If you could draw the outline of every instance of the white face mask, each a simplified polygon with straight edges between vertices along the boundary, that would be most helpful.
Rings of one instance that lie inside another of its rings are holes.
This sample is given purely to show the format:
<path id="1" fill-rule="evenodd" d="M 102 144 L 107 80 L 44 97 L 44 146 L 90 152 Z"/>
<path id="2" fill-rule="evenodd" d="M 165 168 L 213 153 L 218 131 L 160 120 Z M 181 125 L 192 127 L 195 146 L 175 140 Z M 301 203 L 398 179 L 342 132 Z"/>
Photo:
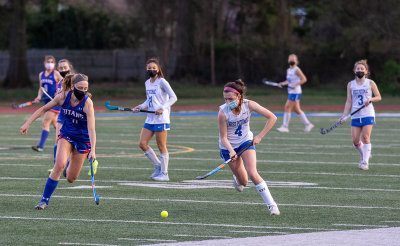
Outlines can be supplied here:
<path id="1" fill-rule="evenodd" d="M 47 63 L 46 62 L 45 67 L 47 70 L 51 70 L 54 69 L 55 64 L 53 63 Z"/>

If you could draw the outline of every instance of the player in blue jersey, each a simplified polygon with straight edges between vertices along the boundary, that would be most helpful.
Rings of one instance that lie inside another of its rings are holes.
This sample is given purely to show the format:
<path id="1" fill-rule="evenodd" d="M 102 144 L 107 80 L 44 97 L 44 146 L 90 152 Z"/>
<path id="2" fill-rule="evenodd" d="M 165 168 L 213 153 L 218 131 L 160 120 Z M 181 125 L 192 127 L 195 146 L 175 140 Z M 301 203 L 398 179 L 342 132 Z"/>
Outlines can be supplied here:
<path id="1" fill-rule="evenodd" d="M 62 172 L 70 156 L 70 164 L 67 170 L 67 180 L 71 183 L 75 181 L 78 177 L 84 162 L 86 158 L 96 160 L 95 152 L 96 142 L 95 121 L 93 103 L 91 99 L 86 94 L 89 85 L 87 76 L 82 74 L 71 74 L 66 76 L 64 80 L 66 84 L 71 83 L 73 88 L 71 91 L 63 91 L 55 96 L 55 98 L 47 104 L 37 110 L 20 129 L 22 135 L 27 134 L 30 124 L 46 112 L 57 106 L 61 106 L 64 114 L 64 120 L 59 137 L 55 165 L 47 180 L 41 201 L 35 208 L 38 209 L 45 209 L 48 205 L 50 198 L 57 186 Z"/>
<path id="2" fill-rule="evenodd" d="M 235 189 L 241 192 L 248 182 L 249 177 L 255 185 L 256 189 L 267 205 L 271 215 L 279 215 L 280 211 L 270 192 L 266 183 L 259 174 L 257 170 L 257 164 L 256 151 L 254 145 L 259 144 L 264 136 L 268 133 L 275 123 L 277 118 L 271 111 L 261 106 L 255 101 L 245 99 L 246 86 L 243 81 L 239 79 L 234 82 L 229 82 L 224 86 L 223 95 L 226 104 L 221 105 L 218 115 L 219 137 L 219 144 L 221 157 L 226 161 L 231 158 L 234 160 L 228 163 L 233 173 Z M 265 126 L 255 137 L 250 130 L 250 117 L 252 112 L 258 113 L 267 119 Z M 252 146 L 245 150 L 239 158 L 236 154 L 252 142 Z"/>
<path id="3" fill-rule="evenodd" d="M 169 156 L 166 144 L 167 140 L 167 132 L 170 128 L 170 115 L 171 107 L 177 100 L 177 98 L 169 83 L 165 80 L 159 61 L 155 58 L 151 58 L 146 63 L 146 67 L 149 78 L 145 83 L 147 100 L 140 105 L 136 106 L 134 112 L 138 112 L 138 109 L 147 109 L 151 111 L 155 111 L 155 114 L 148 113 L 146 120 L 141 132 L 139 145 L 147 157 L 151 160 L 154 165 L 154 171 L 151 176 L 151 180 L 162 181 L 169 181 L 168 168 Z M 160 160 L 156 155 L 153 149 L 149 146 L 149 140 L 155 135 L 158 148 L 160 152 Z"/>
<path id="4" fill-rule="evenodd" d="M 289 132 L 289 124 L 291 116 L 291 112 L 292 110 L 299 115 L 301 120 L 305 126 L 304 131 L 309 133 L 314 126 L 308 119 L 305 114 L 300 107 L 300 100 L 302 92 L 301 85 L 307 82 L 307 78 L 306 77 L 298 66 L 298 57 L 294 54 L 289 54 L 288 60 L 289 68 L 287 69 L 287 73 L 286 80 L 277 84 L 280 88 L 284 85 L 288 85 L 288 98 L 285 105 L 284 112 L 283 123 L 281 127 L 276 129 L 280 132 Z"/>
<path id="5" fill-rule="evenodd" d="M 355 75 L 355 79 L 349 82 L 347 86 L 347 98 L 343 114 L 340 121 L 344 122 L 344 117 L 349 114 L 350 110 L 353 112 L 365 104 L 365 107 L 355 114 L 351 116 L 351 133 L 353 144 L 359 153 L 361 158 L 358 167 L 363 170 L 369 170 L 369 161 L 371 154 L 372 144 L 371 146 L 370 138 L 373 126 L 375 123 L 375 111 L 372 102 L 376 102 L 381 101 L 381 96 L 376 83 L 368 78 L 369 72 L 369 68 L 366 60 L 360 60 L 355 63 L 353 70 Z"/>
<path id="6" fill-rule="evenodd" d="M 45 70 L 39 74 L 39 88 L 37 97 L 35 99 L 36 104 L 44 97 L 44 104 L 48 103 L 52 100 L 48 96 L 43 93 L 43 88 L 53 99 L 56 93 L 59 81 L 63 79 L 59 72 L 55 70 L 56 59 L 52 56 L 45 56 L 44 63 Z M 49 134 L 50 128 L 50 124 L 56 127 L 57 116 L 61 109 L 57 106 L 45 113 L 42 122 L 42 129 L 41 136 L 39 142 L 36 146 L 32 146 L 32 149 L 39 152 L 43 151 L 44 146 Z"/>

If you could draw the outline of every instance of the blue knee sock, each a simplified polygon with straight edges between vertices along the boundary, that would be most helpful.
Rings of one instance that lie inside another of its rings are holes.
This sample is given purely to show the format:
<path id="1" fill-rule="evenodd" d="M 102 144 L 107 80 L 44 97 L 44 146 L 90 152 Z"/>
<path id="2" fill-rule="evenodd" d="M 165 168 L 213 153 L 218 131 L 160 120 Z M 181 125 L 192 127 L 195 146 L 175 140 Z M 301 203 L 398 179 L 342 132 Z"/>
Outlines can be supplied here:
<path id="1" fill-rule="evenodd" d="M 39 148 L 42 148 L 43 150 L 46 141 L 48 137 L 49 133 L 50 132 L 46 130 L 42 130 L 41 136 L 40 140 L 38 144 Z"/>
<path id="2" fill-rule="evenodd" d="M 52 194 L 56 188 L 58 184 L 59 181 L 52 180 L 50 177 L 47 180 L 44 190 L 43 195 L 41 201 L 42 202 L 46 202 L 47 206 L 49 202 L 49 200 Z"/>

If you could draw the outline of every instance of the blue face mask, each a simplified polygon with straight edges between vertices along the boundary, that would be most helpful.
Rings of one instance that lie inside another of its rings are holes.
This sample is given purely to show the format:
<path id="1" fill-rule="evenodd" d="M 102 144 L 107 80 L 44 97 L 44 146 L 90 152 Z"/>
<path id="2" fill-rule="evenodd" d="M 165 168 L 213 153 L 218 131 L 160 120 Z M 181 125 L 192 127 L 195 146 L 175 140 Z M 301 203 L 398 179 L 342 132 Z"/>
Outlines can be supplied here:
<path id="1" fill-rule="evenodd" d="M 239 104 L 235 101 L 231 101 L 233 102 L 228 103 L 228 105 L 231 110 L 237 107 L 238 105 Z"/>

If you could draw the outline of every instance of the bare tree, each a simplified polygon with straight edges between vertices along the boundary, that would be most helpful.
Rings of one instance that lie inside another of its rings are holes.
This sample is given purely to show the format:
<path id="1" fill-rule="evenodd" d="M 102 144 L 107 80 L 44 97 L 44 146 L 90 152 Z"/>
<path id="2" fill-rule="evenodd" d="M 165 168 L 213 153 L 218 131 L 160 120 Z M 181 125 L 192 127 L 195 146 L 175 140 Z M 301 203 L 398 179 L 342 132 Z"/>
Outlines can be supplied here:
<path id="1" fill-rule="evenodd" d="M 6 88 L 15 88 L 32 87 L 32 84 L 30 80 L 27 66 L 26 47 L 27 42 L 26 31 L 26 6 L 27 0 L 11 0 L 12 6 L 12 16 L 10 28 L 9 55 L 10 55 L 8 72 L 3 85 Z"/>

